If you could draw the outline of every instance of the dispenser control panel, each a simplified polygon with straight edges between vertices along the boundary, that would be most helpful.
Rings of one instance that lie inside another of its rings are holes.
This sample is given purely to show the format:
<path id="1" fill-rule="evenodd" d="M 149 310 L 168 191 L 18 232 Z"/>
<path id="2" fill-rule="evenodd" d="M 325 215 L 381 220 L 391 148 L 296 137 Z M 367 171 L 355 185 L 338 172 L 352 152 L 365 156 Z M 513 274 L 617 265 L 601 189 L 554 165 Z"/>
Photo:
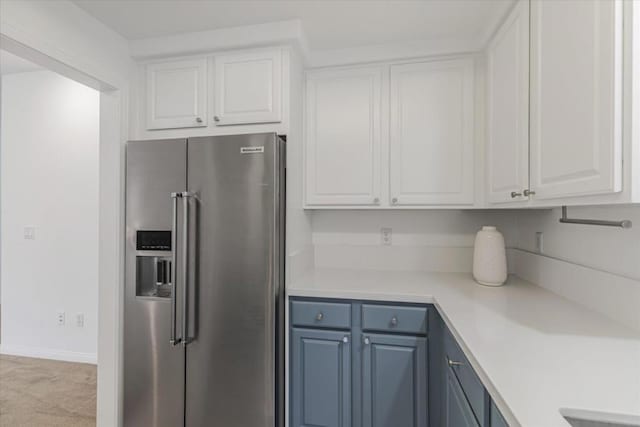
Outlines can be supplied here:
<path id="1" fill-rule="evenodd" d="M 136 237 L 136 249 L 139 250 L 164 251 L 171 251 L 171 231 L 145 230 L 138 230 Z"/>

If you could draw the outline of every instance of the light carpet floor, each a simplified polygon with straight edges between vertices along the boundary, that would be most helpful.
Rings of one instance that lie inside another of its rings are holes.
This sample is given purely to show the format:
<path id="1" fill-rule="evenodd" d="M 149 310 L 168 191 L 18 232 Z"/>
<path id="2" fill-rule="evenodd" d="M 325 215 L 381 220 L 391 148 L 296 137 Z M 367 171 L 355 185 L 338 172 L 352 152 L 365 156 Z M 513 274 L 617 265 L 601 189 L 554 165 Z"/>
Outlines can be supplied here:
<path id="1" fill-rule="evenodd" d="M 96 366 L 92 365 L 12 356 L 0 355 L 0 427 L 82 427 L 95 426 L 96 402 Z"/>

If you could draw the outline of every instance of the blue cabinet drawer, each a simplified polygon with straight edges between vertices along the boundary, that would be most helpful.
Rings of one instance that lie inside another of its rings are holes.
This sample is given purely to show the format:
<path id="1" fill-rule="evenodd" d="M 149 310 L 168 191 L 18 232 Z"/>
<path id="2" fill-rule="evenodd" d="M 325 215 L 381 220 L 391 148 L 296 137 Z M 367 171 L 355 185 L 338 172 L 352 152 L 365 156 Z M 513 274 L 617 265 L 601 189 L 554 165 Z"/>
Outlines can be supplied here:
<path id="1" fill-rule="evenodd" d="M 351 303 L 344 303 L 317 301 L 292 301 L 290 317 L 292 326 L 302 326 L 339 329 L 351 329 Z"/>
<path id="2" fill-rule="evenodd" d="M 444 344 L 446 361 L 448 368 L 455 376 L 474 414 L 480 425 L 484 425 L 488 415 L 488 406 L 489 400 L 483 385 L 462 351 L 451 334 L 447 332 L 444 338 Z"/>
<path id="3" fill-rule="evenodd" d="M 386 305 L 363 304 L 362 309 L 362 328 L 366 331 L 376 331 L 406 333 L 418 334 L 422 335 L 426 334 L 427 328 L 427 307 L 402 306 Z"/>

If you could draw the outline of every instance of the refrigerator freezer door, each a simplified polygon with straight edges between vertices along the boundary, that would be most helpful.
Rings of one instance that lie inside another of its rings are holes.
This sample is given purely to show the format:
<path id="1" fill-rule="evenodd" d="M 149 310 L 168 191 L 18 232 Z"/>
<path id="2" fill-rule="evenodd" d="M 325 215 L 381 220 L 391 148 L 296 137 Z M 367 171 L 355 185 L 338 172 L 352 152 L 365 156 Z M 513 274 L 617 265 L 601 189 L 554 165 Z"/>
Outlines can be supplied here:
<path id="1" fill-rule="evenodd" d="M 142 292 L 140 296 L 136 296 L 136 273 L 137 257 L 161 257 L 165 260 L 170 258 L 170 253 L 165 246 L 151 250 L 146 246 L 139 246 L 144 250 L 137 250 L 137 232 L 153 230 L 165 232 L 172 229 L 172 205 L 171 192 L 183 191 L 186 187 L 186 140 L 143 141 L 128 142 L 127 149 L 126 227 L 126 267 L 124 321 L 124 397 L 123 419 L 125 427 L 179 427 L 184 425 L 184 377 L 185 351 L 182 346 L 171 346 L 170 341 L 171 314 L 169 297 L 174 287 L 163 284 L 165 293 L 157 293 L 157 298 L 153 292 Z"/>
<path id="2" fill-rule="evenodd" d="M 188 191 L 195 194 L 191 199 L 190 259 L 193 273 L 189 285 L 188 335 L 191 340 L 187 347 L 185 421 L 187 427 L 229 426 L 256 427 L 273 427 L 280 416 L 276 407 L 276 364 L 277 295 L 279 291 L 282 242 L 279 206 L 280 188 L 279 138 L 273 134 L 195 138 L 188 140 Z"/>

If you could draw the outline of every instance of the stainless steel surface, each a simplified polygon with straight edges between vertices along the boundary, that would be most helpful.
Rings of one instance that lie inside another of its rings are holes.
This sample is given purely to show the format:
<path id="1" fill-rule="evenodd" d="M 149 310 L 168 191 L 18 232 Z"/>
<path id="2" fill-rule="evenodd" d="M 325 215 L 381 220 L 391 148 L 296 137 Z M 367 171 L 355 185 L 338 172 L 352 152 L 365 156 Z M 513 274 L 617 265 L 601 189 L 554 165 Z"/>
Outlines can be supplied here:
<path id="1" fill-rule="evenodd" d="M 190 342 L 186 349 L 186 395 L 185 422 L 188 427 L 220 426 L 271 427 L 283 424 L 281 393 L 282 359 L 282 289 L 283 238 L 281 196 L 281 164 L 279 139 L 273 134 L 194 138 L 188 141 L 188 191 L 197 196 L 189 198 L 189 247 L 188 266 L 191 273 L 188 283 L 188 338 Z M 254 146 L 255 151 L 240 149 Z"/>
<path id="2" fill-rule="evenodd" d="M 598 220 L 586 219 L 568 218 L 567 207 L 562 205 L 562 216 L 559 221 L 561 223 L 577 224 L 588 225 L 605 226 L 616 227 L 627 229 L 632 228 L 632 221 L 630 220 L 613 221 L 609 220 Z"/>
<path id="3" fill-rule="evenodd" d="M 158 427 L 203 426 L 284 427 L 284 143 L 273 133 L 183 140 L 130 142 L 127 149 L 127 268 L 125 312 L 125 383 L 124 426 Z M 170 298 L 135 297 L 136 256 L 172 260 Z M 171 230 L 171 251 L 136 251 L 136 230 Z"/>
<path id="4" fill-rule="evenodd" d="M 522 196 L 523 194 L 518 192 L 512 191 L 511 194 L 511 198 L 514 198 Z"/>
<path id="5" fill-rule="evenodd" d="M 171 300 L 171 312 L 170 335 L 170 344 L 174 346 L 180 343 L 180 338 L 176 338 L 176 326 L 177 306 L 176 301 L 177 291 L 176 293 L 177 285 L 177 242 L 178 214 L 177 210 L 178 198 L 181 193 L 173 192 L 171 193 L 172 205 L 172 226 L 171 230 L 172 234 L 171 247 L 172 277 L 171 281 L 172 285 Z"/>
<path id="6" fill-rule="evenodd" d="M 171 298 L 136 297 L 136 256 L 158 256 L 171 257 L 171 251 L 136 251 L 136 230 L 171 230 L 173 224 L 170 193 L 183 190 L 186 186 L 186 140 L 131 142 L 127 144 L 126 159 L 126 220 L 124 328 L 123 375 L 124 382 L 123 425 L 127 427 L 151 426 L 156 427 L 183 427 L 184 415 L 184 374 L 185 352 L 181 346 L 173 347 L 168 339 L 172 316 Z M 172 299 L 175 288 L 174 282 L 171 287 Z M 175 247 L 179 257 L 181 248 Z"/>
<path id="7" fill-rule="evenodd" d="M 523 191 L 523 195 L 527 197 L 530 196 L 532 196 L 536 194 L 536 192 L 528 189 L 526 189 Z"/>

